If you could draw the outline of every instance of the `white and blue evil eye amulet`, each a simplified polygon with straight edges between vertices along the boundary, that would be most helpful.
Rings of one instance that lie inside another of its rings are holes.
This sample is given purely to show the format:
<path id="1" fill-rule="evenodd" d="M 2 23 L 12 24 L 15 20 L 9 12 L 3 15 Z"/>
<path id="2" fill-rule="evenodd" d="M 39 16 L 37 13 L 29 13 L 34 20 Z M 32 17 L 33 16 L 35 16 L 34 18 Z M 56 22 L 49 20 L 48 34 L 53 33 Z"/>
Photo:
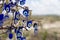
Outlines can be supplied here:
<path id="1" fill-rule="evenodd" d="M 27 21 L 27 26 L 29 29 L 32 25 L 32 21 Z"/>
<path id="2" fill-rule="evenodd" d="M 27 9 L 23 10 L 23 15 L 26 17 L 30 16 L 29 15 L 29 11 L 30 10 Z"/>
<path id="3" fill-rule="evenodd" d="M 27 0 L 20 0 L 20 5 L 24 5 L 26 1 Z"/>
<path id="4" fill-rule="evenodd" d="M 4 6 L 4 10 L 6 10 L 6 12 L 10 12 L 10 5 L 5 3 Z"/>

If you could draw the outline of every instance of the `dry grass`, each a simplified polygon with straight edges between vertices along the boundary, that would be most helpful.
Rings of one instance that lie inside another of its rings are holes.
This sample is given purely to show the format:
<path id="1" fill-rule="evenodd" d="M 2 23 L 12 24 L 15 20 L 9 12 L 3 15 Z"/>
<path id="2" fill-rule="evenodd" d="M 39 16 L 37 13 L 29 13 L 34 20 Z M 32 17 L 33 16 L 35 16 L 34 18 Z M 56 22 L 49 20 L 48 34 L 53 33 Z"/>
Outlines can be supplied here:
<path id="1" fill-rule="evenodd" d="M 51 31 L 47 31 L 43 30 L 43 32 L 40 28 L 39 31 L 37 35 L 35 37 L 33 31 L 32 30 L 30 31 L 25 31 L 25 33 L 23 34 L 27 39 L 28 40 L 58 40 L 56 39 L 60 40 L 60 37 L 56 37 L 56 35 L 53 31 L 51 34 Z M 59 16 L 54 17 L 56 16 L 34 16 L 31 18 L 38 21 L 38 20 L 45 20 L 46 23 L 48 21 L 51 22 L 60 21 L 60 20 Z M 11 24 L 9 22 L 11 21 L 12 23 L 12 20 L 7 21 L 4 25 L 6 25 Z M 50 28 L 49 30 L 51 30 Z M 42 21 L 42 22 L 43 22 L 44 21 Z M 49 32 L 50 32 L 50 33 L 49 34 Z M 47 21 L 46 21 L 46 20 L 47 20 Z"/>

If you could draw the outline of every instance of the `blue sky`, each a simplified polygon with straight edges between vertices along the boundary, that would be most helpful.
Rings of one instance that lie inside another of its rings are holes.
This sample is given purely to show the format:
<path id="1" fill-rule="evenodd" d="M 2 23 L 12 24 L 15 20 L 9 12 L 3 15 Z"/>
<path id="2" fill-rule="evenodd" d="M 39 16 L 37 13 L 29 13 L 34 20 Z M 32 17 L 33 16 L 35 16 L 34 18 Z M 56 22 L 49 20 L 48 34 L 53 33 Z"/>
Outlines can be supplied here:
<path id="1" fill-rule="evenodd" d="M 32 15 L 42 15 L 51 14 L 60 15 L 60 0 L 27 0 L 25 5 L 29 7 L 32 11 Z"/>

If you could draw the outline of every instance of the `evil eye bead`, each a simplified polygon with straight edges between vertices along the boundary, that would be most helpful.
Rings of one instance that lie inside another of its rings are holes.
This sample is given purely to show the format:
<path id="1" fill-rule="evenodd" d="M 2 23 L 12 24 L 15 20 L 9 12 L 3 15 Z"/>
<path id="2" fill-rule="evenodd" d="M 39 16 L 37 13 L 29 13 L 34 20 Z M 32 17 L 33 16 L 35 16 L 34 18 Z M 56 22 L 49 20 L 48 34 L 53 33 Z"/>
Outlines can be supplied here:
<path id="1" fill-rule="evenodd" d="M 23 11 L 23 15 L 27 17 L 29 16 L 29 10 L 27 9 Z"/>
<path id="2" fill-rule="evenodd" d="M 32 25 L 32 21 L 28 21 L 27 24 L 27 26 L 29 29 Z"/>
<path id="3" fill-rule="evenodd" d="M 5 11 L 10 12 L 10 5 L 5 3 L 4 6 L 4 10 L 7 10 Z"/>
<path id="4" fill-rule="evenodd" d="M 13 34 L 11 33 L 9 33 L 9 39 L 12 39 L 13 38 Z"/>
<path id="5" fill-rule="evenodd" d="M 24 5 L 26 1 L 27 0 L 20 0 L 20 5 Z"/>

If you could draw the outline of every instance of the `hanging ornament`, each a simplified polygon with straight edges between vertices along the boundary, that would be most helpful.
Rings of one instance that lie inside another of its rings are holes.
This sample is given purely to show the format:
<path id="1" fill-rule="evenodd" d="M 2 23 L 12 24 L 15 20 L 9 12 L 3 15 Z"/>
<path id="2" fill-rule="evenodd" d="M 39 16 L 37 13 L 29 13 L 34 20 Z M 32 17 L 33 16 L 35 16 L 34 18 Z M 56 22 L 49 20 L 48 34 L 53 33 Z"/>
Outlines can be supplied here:
<path id="1" fill-rule="evenodd" d="M 19 20 L 20 18 L 20 14 L 21 13 L 17 12 L 15 14 L 15 19 Z"/>
<path id="2" fill-rule="evenodd" d="M 16 30 L 16 33 L 17 39 L 21 39 L 22 35 L 22 31 L 21 33 L 20 30 Z"/>
<path id="3" fill-rule="evenodd" d="M 9 33 L 9 39 L 12 39 L 13 38 L 13 34 L 11 33 Z"/>
<path id="4" fill-rule="evenodd" d="M 29 29 L 32 25 L 32 21 L 27 21 L 27 26 Z"/>
<path id="5" fill-rule="evenodd" d="M 4 26 L 3 25 L 3 21 L 4 23 L 3 18 L 4 20 L 4 15 L 2 14 L 0 14 L 0 27 Z"/>
<path id="6" fill-rule="evenodd" d="M 23 11 L 23 15 L 27 17 L 29 16 L 29 11 L 30 10 L 26 9 Z"/>
<path id="7" fill-rule="evenodd" d="M 20 5 L 24 5 L 26 1 L 27 0 L 20 0 Z"/>
<path id="8" fill-rule="evenodd" d="M 20 18 L 20 14 L 21 13 L 17 12 L 15 14 L 14 20 L 14 24 L 18 23 L 18 21 Z"/>
<path id="9" fill-rule="evenodd" d="M 6 12 L 10 12 L 10 5 L 5 3 L 4 6 L 4 10 L 6 10 Z"/>

